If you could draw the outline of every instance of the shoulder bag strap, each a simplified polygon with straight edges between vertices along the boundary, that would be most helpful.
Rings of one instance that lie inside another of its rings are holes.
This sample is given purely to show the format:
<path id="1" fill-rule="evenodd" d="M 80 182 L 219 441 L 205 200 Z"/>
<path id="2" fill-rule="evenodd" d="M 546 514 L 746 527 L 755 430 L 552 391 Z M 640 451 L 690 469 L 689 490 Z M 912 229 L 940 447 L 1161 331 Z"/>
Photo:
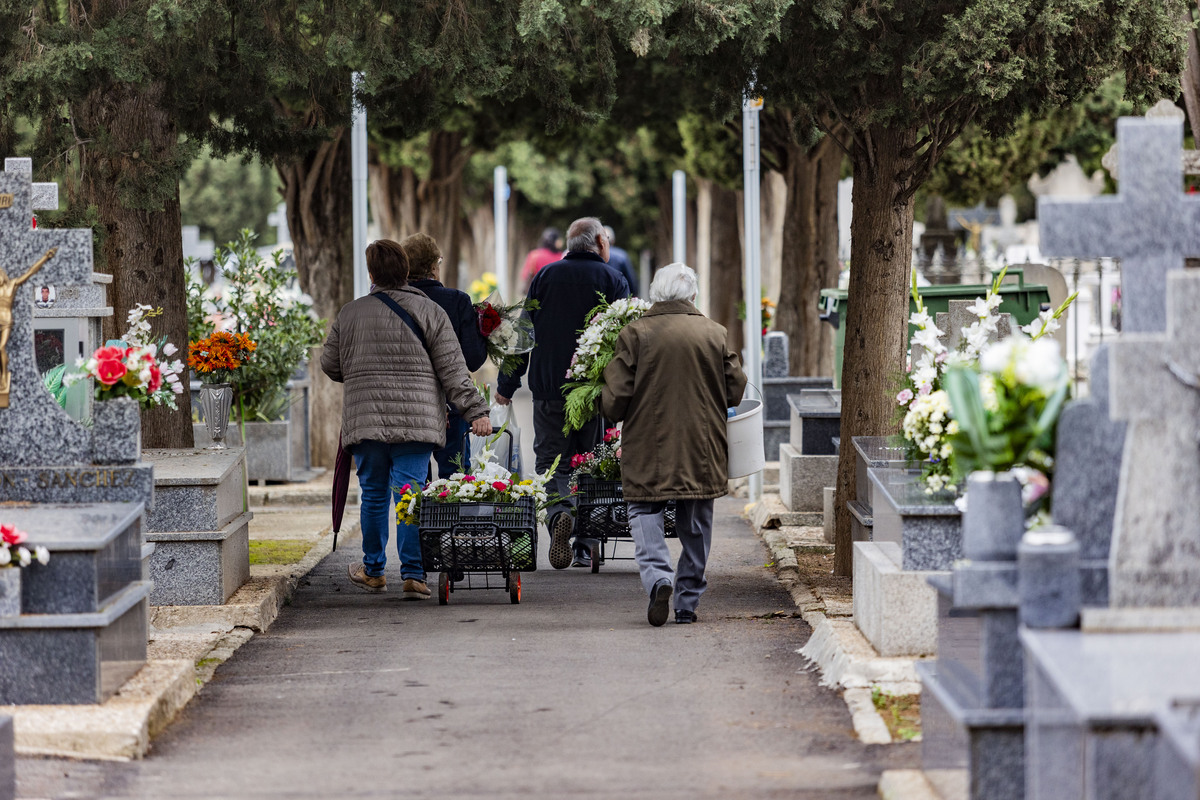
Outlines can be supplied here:
<path id="1" fill-rule="evenodd" d="M 411 315 L 398 303 L 383 291 L 378 291 L 372 295 L 386 304 L 410 329 L 416 336 L 432 362 L 432 356 L 422 330 Z"/>

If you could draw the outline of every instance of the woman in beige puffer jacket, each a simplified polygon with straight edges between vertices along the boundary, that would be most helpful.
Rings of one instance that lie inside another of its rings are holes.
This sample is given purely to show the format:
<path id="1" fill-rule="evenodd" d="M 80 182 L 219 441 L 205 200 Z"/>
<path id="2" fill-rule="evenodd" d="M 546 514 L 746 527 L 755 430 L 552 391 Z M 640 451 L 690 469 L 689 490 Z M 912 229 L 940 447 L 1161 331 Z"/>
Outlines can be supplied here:
<path id="1" fill-rule="evenodd" d="M 353 584 L 372 592 L 386 591 L 385 565 L 389 515 L 394 507 L 393 489 L 398 494 L 406 484 L 424 485 L 433 451 L 445 445 L 448 399 L 470 423 L 476 436 L 490 434 L 489 407 L 474 387 L 451 323 L 443 310 L 422 292 L 407 285 L 408 261 L 399 243 L 379 239 L 367 247 L 367 267 L 374 287 L 371 294 L 344 305 L 332 326 L 322 353 L 322 369 L 331 379 L 344 384 L 342 443 L 355 458 L 360 487 L 363 563 L 350 566 L 349 577 Z M 432 595 L 426 584 L 417 525 L 397 525 L 397 543 L 405 599 L 427 599 Z M 424 345 L 403 318 L 384 300 L 384 296 L 404 310 L 423 334 Z"/>

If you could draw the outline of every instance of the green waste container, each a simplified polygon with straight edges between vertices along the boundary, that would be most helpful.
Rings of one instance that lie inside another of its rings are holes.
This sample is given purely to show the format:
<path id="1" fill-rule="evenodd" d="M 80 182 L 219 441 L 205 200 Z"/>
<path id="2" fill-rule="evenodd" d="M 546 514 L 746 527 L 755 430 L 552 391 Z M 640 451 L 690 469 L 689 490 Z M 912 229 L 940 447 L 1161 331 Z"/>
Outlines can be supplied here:
<path id="1" fill-rule="evenodd" d="M 1025 284 L 1023 270 L 1018 267 L 1010 267 L 1000 290 L 1002 301 L 998 312 L 1010 314 L 1020 327 L 1029 324 L 1050 301 L 1049 288 L 1043 285 Z M 842 322 L 846 317 L 848 291 L 843 289 L 823 289 L 819 296 L 824 319 L 833 325 L 836 331 L 835 344 L 834 386 L 839 388 L 842 369 L 845 328 Z M 928 312 L 932 315 L 949 310 L 949 300 L 973 300 L 986 294 L 991 285 L 964 284 L 960 285 L 932 285 L 917 289 Z M 915 303 L 910 300 L 910 314 L 916 311 Z M 915 327 L 909 324 L 908 339 L 915 331 Z M 1000 271 L 993 270 L 993 279 Z"/>

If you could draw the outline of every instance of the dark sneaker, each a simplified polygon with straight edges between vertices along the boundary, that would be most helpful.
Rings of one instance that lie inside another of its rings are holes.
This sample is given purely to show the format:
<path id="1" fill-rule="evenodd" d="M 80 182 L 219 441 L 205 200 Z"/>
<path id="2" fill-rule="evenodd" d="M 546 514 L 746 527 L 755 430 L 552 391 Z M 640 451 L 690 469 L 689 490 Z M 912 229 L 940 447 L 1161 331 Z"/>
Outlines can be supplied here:
<path id="1" fill-rule="evenodd" d="M 650 594 L 650 600 L 647 613 L 647 618 L 650 625 L 657 627 L 662 626 L 667 620 L 670 609 L 670 601 L 673 591 L 672 583 L 664 579 L 655 584 Z"/>
<path id="2" fill-rule="evenodd" d="M 386 592 L 386 576 L 370 576 L 366 574 L 364 565 L 360 563 L 350 565 L 348 569 L 349 578 L 353 584 L 368 592 L 375 593 Z"/>
<path id="3" fill-rule="evenodd" d="M 681 610 L 675 610 L 675 624 L 689 624 L 697 622 L 698 619 L 695 613 L 691 611 Z"/>
<path id="4" fill-rule="evenodd" d="M 426 582 L 414 579 L 405 579 L 402 585 L 402 597 L 406 600 L 424 600 L 432 598 L 431 591 L 427 586 Z"/>
<path id="5" fill-rule="evenodd" d="M 551 542 L 549 552 L 549 559 L 551 566 L 555 569 L 564 569 L 571 565 L 572 559 L 572 552 L 570 537 L 573 527 L 573 520 L 568 512 L 559 512 L 550 522 Z"/>

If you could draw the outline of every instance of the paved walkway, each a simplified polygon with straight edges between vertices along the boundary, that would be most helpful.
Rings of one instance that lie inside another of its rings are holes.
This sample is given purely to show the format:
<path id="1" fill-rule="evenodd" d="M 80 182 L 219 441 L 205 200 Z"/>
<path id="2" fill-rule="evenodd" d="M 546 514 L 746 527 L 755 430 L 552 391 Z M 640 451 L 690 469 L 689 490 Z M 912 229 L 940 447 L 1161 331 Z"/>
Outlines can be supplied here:
<path id="1" fill-rule="evenodd" d="M 463 798 L 872 798 L 881 769 L 915 765 L 917 746 L 867 747 L 855 741 L 846 707 L 834 692 L 820 688 L 795 652 L 810 632 L 799 618 L 764 619 L 792 606 L 764 563 L 767 553 L 738 513 L 741 501 L 726 499 L 719 502 L 709 590 L 700 605 L 698 625 L 650 628 L 633 562 L 609 562 L 597 576 L 580 569 L 555 571 L 544 563 L 526 578 L 524 603 L 513 607 L 504 591 L 455 592 L 448 607 L 359 592 L 345 581 L 346 566 L 358 555 L 359 540 L 350 539 L 315 569 L 268 633 L 257 636 L 235 654 L 140 763 L 90 763 L 22 758 L 18 764 L 20 798 L 392 798 L 406 795 Z"/>

